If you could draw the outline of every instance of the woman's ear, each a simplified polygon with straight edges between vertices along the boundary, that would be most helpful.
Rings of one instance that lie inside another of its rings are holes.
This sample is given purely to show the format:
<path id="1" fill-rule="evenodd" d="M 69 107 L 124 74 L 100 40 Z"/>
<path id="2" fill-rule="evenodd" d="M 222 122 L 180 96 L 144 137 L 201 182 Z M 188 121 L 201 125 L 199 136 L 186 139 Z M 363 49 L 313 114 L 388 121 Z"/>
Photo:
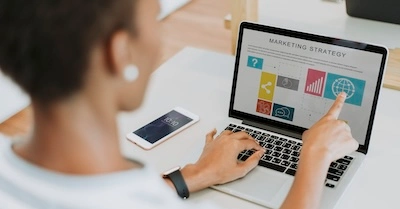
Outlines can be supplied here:
<path id="1" fill-rule="evenodd" d="M 123 75 L 124 71 L 124 70 L 128 65 L 132 64 L 130 46 L 129 48 L 130 44 L 129 42 L 130 38 L 128 33 L 123 31 L 118 31 L 112 35 L 109 41 L 109 43 L 106 50 L 108 63 L 110 71 L 112 71 L 109 73 L 115 73 L 119 75 Z"/>

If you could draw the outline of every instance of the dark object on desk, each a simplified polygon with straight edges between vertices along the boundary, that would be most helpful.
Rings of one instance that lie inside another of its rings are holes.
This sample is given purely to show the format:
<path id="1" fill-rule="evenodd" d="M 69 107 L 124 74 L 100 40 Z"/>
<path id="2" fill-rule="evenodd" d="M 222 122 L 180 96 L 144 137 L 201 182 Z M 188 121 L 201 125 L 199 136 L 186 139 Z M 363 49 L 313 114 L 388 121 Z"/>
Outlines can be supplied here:
<path id="1" fill-rule="evenodd" d="M 391 23 L 400 24 L 400 0 L 346 0 L 347 14 L 354 17 L 364 18 L 374 20 L 382 21 Z"/>

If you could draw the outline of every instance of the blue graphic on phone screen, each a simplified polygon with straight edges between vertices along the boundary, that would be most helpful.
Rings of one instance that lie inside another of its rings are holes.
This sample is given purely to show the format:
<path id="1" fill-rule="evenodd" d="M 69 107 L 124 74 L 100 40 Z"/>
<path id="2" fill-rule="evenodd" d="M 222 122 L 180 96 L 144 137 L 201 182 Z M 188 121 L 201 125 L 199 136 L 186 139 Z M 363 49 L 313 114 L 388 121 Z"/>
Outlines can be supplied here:
<path id="1" fill-rule="evenodd" d="M 174 110 L 172 110 L 172 111 L 164 115 L 148 124 L 141 128 L 133 132 L 135 134 L 146 140 L 150 143 L 154 143 L 171 133 L 187 124 L 192 121 L 192 119 Z"/>

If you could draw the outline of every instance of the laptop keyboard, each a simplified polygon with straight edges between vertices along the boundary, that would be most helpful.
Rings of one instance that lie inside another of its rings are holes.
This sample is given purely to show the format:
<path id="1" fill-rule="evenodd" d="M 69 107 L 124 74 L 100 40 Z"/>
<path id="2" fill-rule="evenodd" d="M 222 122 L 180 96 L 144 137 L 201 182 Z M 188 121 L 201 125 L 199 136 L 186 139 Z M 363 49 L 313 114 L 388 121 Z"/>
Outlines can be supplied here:
<path id="1" fill-rule="evenodd" d="M 257 140 L 262 147 L 266 148 L 266 152 L 257 165 L 272 169 L 276 171 L 284 173 L 288 175 L 295 176 L 298 164 L 302 143 L 283 137 L 278 136 L 270 133 L 262 132 L 241 126 L 239 125 L 231 124 L 225 129 L 234 132 L 244 131 Z M 340 179 L 344 174 L 354 157 L 346 156 L 331 163 L 328 172 L 325 185 L 330 188 L 334 188 L 338 183 Z M 255 152 L 252 150 L 245 150 L 238 155 L 238 160 L 244 161 Z"/>

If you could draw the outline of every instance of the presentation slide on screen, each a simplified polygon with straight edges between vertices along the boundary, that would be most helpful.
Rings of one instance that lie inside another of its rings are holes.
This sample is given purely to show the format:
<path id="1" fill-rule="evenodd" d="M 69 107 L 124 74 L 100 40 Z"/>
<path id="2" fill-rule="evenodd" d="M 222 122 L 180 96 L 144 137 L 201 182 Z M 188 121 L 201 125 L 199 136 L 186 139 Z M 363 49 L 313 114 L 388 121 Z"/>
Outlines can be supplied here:
<path id="1" fill-rule="evenodd" d="M 340 92 L 347 92 L 347 97 L 340 118 L 348 123 L 351 127 L 353 136 L 358 140 L 360 144 L 364 144 L 378 76 L 382 58 L 380 54 L 359 50 L 279 35 L 244 29 L 236 91 L 234 109 L 240 111 L 302 127 L 309 128 L 327 112 Z"/>

